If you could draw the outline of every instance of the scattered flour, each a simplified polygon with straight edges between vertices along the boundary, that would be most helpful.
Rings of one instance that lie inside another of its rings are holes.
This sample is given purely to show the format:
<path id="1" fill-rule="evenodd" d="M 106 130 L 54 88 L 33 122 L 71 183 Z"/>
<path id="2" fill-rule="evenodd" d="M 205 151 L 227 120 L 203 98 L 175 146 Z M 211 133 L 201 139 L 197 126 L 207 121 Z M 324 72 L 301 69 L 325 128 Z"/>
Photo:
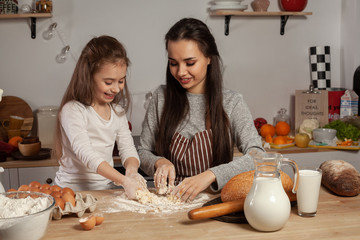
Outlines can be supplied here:
<path id="1" fill-rule="evenodd" d="M 3 195 L 0 195 L 0 219 L 2 218 L 6 218 L 17 217 L 27 215 L 41 211 L 45 209 L 49 206 L 49 202 L 47 198 L 32 198 L 29 196 L 25 198 L 19 199 L 12 199 L 7 197 Z"/>
<path id="2" fill-rule="evenodd" d="M 201 206 L 211 198 L 205 193 L 201 193 L 191 202 L 181 202 L 177 197 L 170 195 L 159 195 L 155 194 L 152 190 L 148 191 L 140 191 L 140 189 L 137 193 L 137 201 L 128 199 L 124 192 L 119 195 L 111 196 L 107 201 L 111 202 L 111 205 L 106 206 L 103 210 L 102 208 L 101 211 L 109 213 L 128 211 L 142 213 L 170 213 L 196 208 Z"/>

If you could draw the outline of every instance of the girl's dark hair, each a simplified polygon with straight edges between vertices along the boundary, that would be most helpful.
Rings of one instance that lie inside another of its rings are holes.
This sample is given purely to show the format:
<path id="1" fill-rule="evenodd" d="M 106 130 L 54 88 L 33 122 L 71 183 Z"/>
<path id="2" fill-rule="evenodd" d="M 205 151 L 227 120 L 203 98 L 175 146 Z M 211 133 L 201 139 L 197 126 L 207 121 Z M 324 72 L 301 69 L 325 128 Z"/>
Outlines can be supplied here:
<path id="1" fill-rule="evenodd" d="M 89 41 L 83 49 L 79 59 L 78 60 L 70 82 L 63 97 L 59 108 L 59 112 L 57 122 L 55 138 L 54 155 L 59 160 L 62 155 L 62 138 L 60 128 L 60 117 L 63 106 L 68 102 L 73 100 L 78 101 L 87 106 L 90 106 L 94 100 L 94 75 L 101 67 L 105 63 L 121 64 L 128 66 L 131 64 L 123 45 L 116 39 L 112 37 L 103 35 L 105 36 L 95 37 Z M 130 96 L 127 85 L 127 82 L 125 81 L 124 89 L 116 95 L 112 102 L 114 104 L 121 104 L 126 113 L 128 111 L 130 104 Z M 116 113 L 120 115 L 124 113 Z"/>
<path id="2" fill-rule="evenodd" d="M 212 132 L 212 151 L 213 161 L 211 166 L 215 166 L 232 161 L 233 145 L 229 119 L 223 108 L 222 79 L 222 64 L 215 40 L 207 26 L 199 20 L 191 18 L 184 18 L 176 23 L 168 32 L 165 37 L 167 51 L 168 41 L 190 40 L 196 42 L 200 50 L 205 57 L 209 57 L 211 61 L 207 68 L 205 88 L 206 106 L 207 110 L 203 120 L 209 122 Z M 168 62 L 166 76 L 165 102 L 156 138 L 156 150 L 157 154 L 170 159 L 170 152 L 169 148 L 172 137 L 181 121 L 185 119 L 185 117 L 189 111 L 189 103 L 187 98 L 186 91 L 171 74 Z"/>

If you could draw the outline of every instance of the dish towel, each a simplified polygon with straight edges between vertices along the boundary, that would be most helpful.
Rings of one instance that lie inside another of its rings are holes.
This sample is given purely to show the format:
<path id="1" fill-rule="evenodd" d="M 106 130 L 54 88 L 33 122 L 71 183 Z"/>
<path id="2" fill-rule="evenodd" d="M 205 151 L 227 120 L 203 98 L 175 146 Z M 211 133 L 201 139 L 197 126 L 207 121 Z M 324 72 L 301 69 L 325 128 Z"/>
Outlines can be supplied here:
<path id="1" fill-rule="evenodd" d="M 326 90 L 331 88 L 331 82 L 330 59 L 330 46 L 312 46 L 314 47 L 310 47 L 310 62 L 311 74 L 312 84 L 314 87 L 314 89 L 321 90 Z"/>

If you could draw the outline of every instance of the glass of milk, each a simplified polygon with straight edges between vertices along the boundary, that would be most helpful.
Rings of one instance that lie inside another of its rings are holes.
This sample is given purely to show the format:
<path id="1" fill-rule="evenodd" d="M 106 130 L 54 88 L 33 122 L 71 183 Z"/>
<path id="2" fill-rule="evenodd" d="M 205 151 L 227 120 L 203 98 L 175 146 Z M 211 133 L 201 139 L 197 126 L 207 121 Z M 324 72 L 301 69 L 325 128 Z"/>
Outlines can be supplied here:
<path id="1" fill-rule="evenodd" d="M 299 184 L 297 192 L 297 200 L 298 212 L 299 216 L 308 217 L 312 217 L 316 216 L 319 194 L 321 183 L 322 173 L 321 169 L 317 168 L 315 169 L 305 169 L 299 170 Z"/>

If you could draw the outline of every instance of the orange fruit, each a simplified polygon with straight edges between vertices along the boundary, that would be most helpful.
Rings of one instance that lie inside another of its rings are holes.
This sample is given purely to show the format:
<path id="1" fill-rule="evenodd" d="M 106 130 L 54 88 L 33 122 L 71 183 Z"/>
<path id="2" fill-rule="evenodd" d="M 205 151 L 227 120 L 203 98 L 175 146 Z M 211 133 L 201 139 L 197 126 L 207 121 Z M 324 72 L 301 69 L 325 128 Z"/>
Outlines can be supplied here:
<path id="1" fill-rule="evenodd" d="M 284 136 L 277 136 L 273 139 L 273 143 L 279 145 L 286 144 L 287 142 L 287 138 Z"/>
<path id="2" fill-rule="evenodd" d="M 8 142 L 9 144 L 16 148 L 18 148 L 18 143 L 21 142 L 22 142 L 23 138 L 19 136 L 15 136 L 11 138 L 10 138 Z"/>
<path id="3" fill-rule="evenodd" d="M 265 142 L 269 143 L 273 143 L 273 140 L 271 135 L 269 134 L 270 135 L 266 135 L 265 140 Z"/>
<path id="4" fill-rule="evenodd" d="M 273 125 L 269 124 L 264 124 L 260 129 L 260 135 L 265 138 L 267 135 L 271 135 L 271 137 L 275 135 L 275 127 Z"/>
<path id="5" fill-rule="evenodd" d="M 275 129 L 276 135 L 281 136 L 285 136 L 289 134 L 290 132 L 290 126 L 287 122 L 283 121 L 280 121 L 276 124 Z"/>

